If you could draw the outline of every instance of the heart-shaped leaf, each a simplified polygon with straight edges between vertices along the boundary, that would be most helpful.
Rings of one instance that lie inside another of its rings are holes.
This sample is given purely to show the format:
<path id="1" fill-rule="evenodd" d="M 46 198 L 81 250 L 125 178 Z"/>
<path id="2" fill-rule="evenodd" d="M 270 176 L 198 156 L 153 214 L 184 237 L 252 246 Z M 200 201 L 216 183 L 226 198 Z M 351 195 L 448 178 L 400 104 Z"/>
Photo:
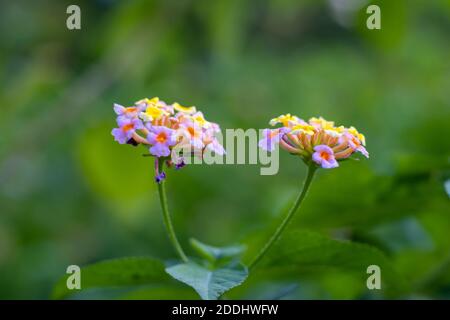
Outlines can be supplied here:
<path id="1" fill-rule="evenodd" d="M 195 289 L 202 299 L 207 300 L 214 300 L 219 298 L 224 293 L 232 288 L 241 284 L 248 277 L 248 271 L 246 267 L 240 264 L 232 264 L 213 270 L 207 269 L 207 268 L 193 262 L 186 263 L 175 265 L 167 268 L 166 272 L 176 279 L 190 286 Z"/>
<path id="2" fill-rule="evenodd" d="M 81 289 L 116 287 L 161 283 L 166 283 L 171 281 L 164 271 L 164 263 L 156 259 L 144 257 L 133 257 L 131 258 L 124 258 L 104 261 L 81 268 Z M 69 290 L 66 284 L 67 278 L 71 275 L 66 275 L 58 281 L 54 288 L 52 296 L 55 299 L 62 299 L 79 290 Z"/>

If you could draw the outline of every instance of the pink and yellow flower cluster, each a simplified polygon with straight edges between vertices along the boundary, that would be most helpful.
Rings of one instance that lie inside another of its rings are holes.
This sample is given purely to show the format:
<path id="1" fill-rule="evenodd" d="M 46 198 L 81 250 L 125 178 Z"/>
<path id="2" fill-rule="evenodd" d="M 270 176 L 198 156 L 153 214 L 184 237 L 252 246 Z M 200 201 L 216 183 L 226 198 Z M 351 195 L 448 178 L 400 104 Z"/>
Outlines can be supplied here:
<path id="1" fill-rule="evenodd" d="M 264 129 L 263 134 L 263 139 L 259 141 L 259 146 L 265 150 L 273 151 L 277 143 L 282 148 L 295 155 L 299 155 L 307 164 L 314 163 L 323 168 L 334 168 L 339 166 L 338 162 L 348 158 L 357 151 L 368 158 L 369 154 L 365 148 L 365 137 L 353 127 L 335 126 L 334 122 L 325 120 L 321 117 L 317 118 L 313 117 L 307 122 L 293 115 L 287 114 L 270 120 L 270 125 L 274 126 L 281 123 L 281 127 L 270 129 Z"/>
<path id="2" fill-rule="evenodd" d="M 150 154 L 158 158 L 167 158 L 170 164 L 174 164 L 178 169 L 184 165 L 183 158 L 175 155 L 172 149 L 179 148 L 176 150 L 189 150 L 191 153 L 201 157 L 207 148 L 208 149 L 218 154 L 222 155 L 226 152 L 215 136 L 216 133 L 220 132 L 220 127 L 215 123 L 207 121 L 202 112 L 197 111 L 196 107 L 187 107 L 183 106 L 178 103 L 168 104 L 156 97 L 150 99 L 146 98 L 136 102 L 134 106 L 127 107 L 117 104 L 114 105 L 114 110 L 117 115 L 117 123 L 118 127 L 113 129 L 111 133 L 119 144 L 129 144 L 136 145 L 140 144 L 148 146 Z M 164 175 L 161 171 L 160 175 Z"/>

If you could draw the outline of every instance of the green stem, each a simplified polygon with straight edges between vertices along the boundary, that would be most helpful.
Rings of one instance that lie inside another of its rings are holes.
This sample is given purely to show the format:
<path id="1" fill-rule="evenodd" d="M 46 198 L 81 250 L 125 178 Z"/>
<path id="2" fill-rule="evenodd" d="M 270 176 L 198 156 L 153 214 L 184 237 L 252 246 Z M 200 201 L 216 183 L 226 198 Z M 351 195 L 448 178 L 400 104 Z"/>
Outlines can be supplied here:
<path id="1" fill-rule="evenodd" d="M 167 233 L 171 242 L 179 256 L 184 262 L 188 262 L 188 259 L 183 250 L 176 236 L 168 209 L 166 192 L 165 191 L 165 182 L 163 179 L 158 185 L 159 197 L 163 214 L 163 218 Z M 162 172 L 163 166 L 164 161 L 159 161 L 158 166 L 159 172 Z"/>
<path id="2" fill-rule="evenodd" d="M 293 206 L 288 213 L 282 222 L 278 227 L 275 232 L 268 241 L 263 247 L 258 254 L 249 265 L 249 269 L 252 269 L 263 257 L 272 246 L 279 238 L 291 220 L 295 213 L 299 208 L 302 202 L 306 195 L 314 176 L 314 174 L 317 168 L 314 164 L 310 164 L 308 170 L 307 177 L 303 185 L 303 187 Z"/>

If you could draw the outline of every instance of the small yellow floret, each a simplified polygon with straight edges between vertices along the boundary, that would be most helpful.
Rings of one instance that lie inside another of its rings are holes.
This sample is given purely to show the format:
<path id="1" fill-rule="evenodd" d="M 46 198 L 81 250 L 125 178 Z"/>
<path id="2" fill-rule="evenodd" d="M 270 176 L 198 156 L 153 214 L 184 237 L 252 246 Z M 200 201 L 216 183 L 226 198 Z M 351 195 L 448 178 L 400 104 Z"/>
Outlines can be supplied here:
<path id="1" fill-rule="evenodd" d="M 148 106 L 157 106 L 159 102 L 159 98 L 158 97 L 154 97 L 150 99 L 146 98 L 140 100 L 134 103 L 137 104 L 146 104 Z"/>
<path id="2" fill-rule="evenodd" d="M 298 118 L 289 114 L 285 114 L 287 115 L 281 115 L 278 117 L 271 119 L 269 123 L 270 125 L 274 126 L 279 123 L 281 123 L 284 125 L 282 126 L 288 127 L 290 122 L 296 123 L 298 122 Z"/>
<path id="3" fill-rule="evenodd" d="M 192 106 L 191 107 L 187 107 L 183 106 L 176 102 L 173 105 L 174 109 L 180 112 L 182 112 L 188 114 L 192 114 L 196 112 L 196 107 Z"/>
<path id="4" fill-rule="evenodd" d="M 333 129 L 334 127 L 334 122 L 332 121 L 328 121 L 321 117 L 317 118 L 315 117 L 313 117 L 309 119 L 309 123 L 313 125 L 316 124 L 321 126 L 323 130 L 324 129 Z"/>
<path id="5" fill-rule="evenodd" d="M 151 121 L 160 119 L 162 116 L 167 115 L 168 115 L 168 112 L 164 111 L 165 110 L 159 108 L 156 106 L 150 105 L 152 106 L 147 107 L 146 111 L 142 113 L 141 112 L 141 116 L 145 119 L 143 120 L 147 120 Z"/>
<path id="6" fill-rule="evenodd" d="M 356 128 L 352 126 L 348 130 L 348 132 L 360 140 L 363 145 L 365 145 L 365 136 L 362 134 L 358 132 Z"/>
<path id="7" fill-rule="evenodd" d="M 191 117 L 195 122 L 198 125 L 202 128 L 208 128 L 210 124 L 204 117 L 200 112 Z"/>
<path id="8" fill-rule="evenodd" d="M 299 131 L 308 135 L 312 135 L 315 133 L 314 130 L 315 129 L 314 126 L 309 125 L 305 124 L 297 124 L 292 127 L 292 131 L 294 132 Z"/>

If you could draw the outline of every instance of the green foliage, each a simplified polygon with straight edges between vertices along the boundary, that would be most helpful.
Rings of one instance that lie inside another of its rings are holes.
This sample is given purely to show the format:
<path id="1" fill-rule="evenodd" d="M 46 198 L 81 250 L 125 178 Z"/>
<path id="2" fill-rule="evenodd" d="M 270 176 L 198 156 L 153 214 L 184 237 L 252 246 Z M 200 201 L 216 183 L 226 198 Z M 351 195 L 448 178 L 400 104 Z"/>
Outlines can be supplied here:
<path id="1" fill-rule="evenodd" d="M 133 258 L 123 258 L 105 261 L 94 264 L 81 268 L 81 290 L 93 288 L 118 287 L 155 284 L 170 283 L 170 279 L 164 271 L 164 264 L 160 261 L 152 258 L 137 257 Z M 55 286 L 52 297 L 55 299 L 62 299 L 78 291 L 76 290 L 69 290 L 66 284 L 67 278 L 71 275 L 67 275 L 61 278 Z"/>
<path id="2" fill-rule="evenodd" d="M 150 298 L 167 299 L 193 299 L 192 292 L 185 289 L 174 286 L 167 274 L 195 289 L 202 299 L 218 299 L 223 293 L 240 284 L 247 278 L 248 272 L 246 267 L 236 261 L 236 257 L 241 254 L 243 247 L 237 246 L 220 248 L 204 244 L 195 239 L 191 239 L 192 247 L 208 260 L 197 263 L 192 262 L 177 264 L 166 268 L 164 273 L 164 264 L 157 259 L 140 257 L 124 258 L 99 262 L 82 268 L 80 277 L 81 281 L 82 291 L 93 289 L 103 289 L 108 288 L 119 289 L 126 292 L 122 294 L 105 292 L 106 298 L 117 297 L 124 299 L 146 299 Z M 70 275 L 66 275 L 60 279 L 53 289 L 52 298 L 61 299 L 72 295 L 77 296 L 78 291 L 67 289 L 67 280 Z"/>
<path id="3" fill-rule="evenodd" d="M 190 242 L 193 249 L 206 260 L 195 262 L 191 262 L 174 265 L 166 268 L 166 272 L 176 279 L 194 288 L 201 298 L 207 300 L 214 300 L 219 298 L 222 294 L 244 282 L 248 275 L 248 269 L 236 260 L 244 250 L 244 246 L 215 247 L 202 243 L 195 239 L 191 239 Z"/>
<path id="4" fill-rule="evenodd" d="M 166 269 L 167 273 L 176 279 L 194 288 L 203 300 L 216 300 L 225 292 L 239 285 L 247 278 L 248 272 L 245 266 L 238 264 L 233 264 L 226 266 L 213 269 L 210 269 L 195 263 L 189 262 L 172 266 Z"/>
<path id="5" fill-rule="evenodd" d="M 359 279 L 359 287 L 364 289 L 366 285 L 365 280 L 368 276 L 366 272 L 367 267 L 371 265 L 378 265 L 382 271 L 382 278 L 383 282 L 382 286 L 383 292 L 398 294 L 404 289 L 405 283 L 403 276 L 396 271 L 393 265 L 381 251 L 369 245 L 347 241 L 334 240 L 310 231 L 298 230 L 294 230 L 285 234 L 283 238 L 271 249 L 268 255 L 262 262 L 258 272 L 259 277 L 271 278 L 275 277 L 288 278 L 300 278 L 307 274 L 324 272 L 328 272 L 332 270 L 337 271 L 352 273 Z"/>

